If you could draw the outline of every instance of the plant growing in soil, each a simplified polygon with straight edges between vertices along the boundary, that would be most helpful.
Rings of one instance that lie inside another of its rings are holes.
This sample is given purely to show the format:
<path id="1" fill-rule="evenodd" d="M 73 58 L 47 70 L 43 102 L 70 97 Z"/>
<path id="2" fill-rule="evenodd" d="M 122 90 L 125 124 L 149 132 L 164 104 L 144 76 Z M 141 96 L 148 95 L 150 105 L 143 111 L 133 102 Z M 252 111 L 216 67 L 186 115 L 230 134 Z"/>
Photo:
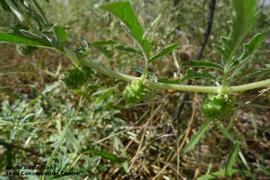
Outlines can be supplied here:
<path id="1" fill-rule="evenodd" d="M 222 118 L 232 115 L 235 108 L 233 98 L 234 94 L 246 91 L 270 86 L 270 79 L 239 85 L 232 84 L 235 77 L 242 75 L 240 70 L 252 57 L 263 41 L 263 35 L 259 33 L 254 35 L 248 42 L 246 38 L 256 21 L 257 15 L 255 0 L 231 0 L 233 11 L 231 21 L 231 30 L 228 36 L 222 37 L 216 47 L 220 53 L 221 63 L 212 61 L 194 60 L 189 61 L 183 65 L 188 68 L 186 74 L 177 80 L 152 79 L 150 76 L 149 67 L 164 56 L 175 50 L 178 46 L 176 43 L 170 44 L 161 49 L 157 52 L 153 52 L 151 43 L 147 38 L 147 31 L 144 30 L 133 10 L 129 1 L 109 3 L 101 5 L 100 8 L 112 14 L 120 20 L 125 31 L 136 44 L 136 47 L 131 47 L 127 45 L 117 45 L 117 43 L 107 40 L 92 42 L 81 42 L 80 47 L 74 47 L 70 42 L 70 37 L 67 32 L 65 27 L 58 26 L 53 24 L 48 21 L 38 3 L 34 0 L 1 0 L 1 4 L 4 9 L 13 13 L 17 20 L 9 32 L 0 32 L 0 42 L 16 44 L 18 52 L 22 55 L 29 56 L 39 48 L 46 48 L 60 53 L 67 57 L 74 65 L 66 71 L 63 81 L 72 89 L 77 89 L 85 84 L 94 71 L 101 73 L 115 79 L 123 80 L 129 82 L 122 93 L 126 103 L 136 103 L 144 100 L 149 97 L 152 90 L 166 89 L 180 91 L 186 91 L 196 93 L 205 93 L 206 97 L 201 109 L 206 121 L 198 131 L 192 137 L 189 143 L 186 145 L 181 154 L 191 151 L 213 124 L 218 124 Z M 95 47 L 105 54 L 107 45 L 111 45 L 128 53 L 135 53 L 141 56 L 144 60 L 144 67 L 140 77 L 136 77 L 109 69 L 91 59 L 87 58 L 88 48 Z M 220 176 L 230 176 L 238 171 L 233 166 L 240 151 L 240 143 L 236 140 L 225 166 L 220 172 L 216 172 Z M 209 86 L 185 85 L 180 83 L 185 80 L 194 78 L 196 77 L 212 81 L 217 85 Z M 214 172 L 207 176 L 215 176 Z M 199 71 L 193 71 L 198 68 L 202 69 Z"/>

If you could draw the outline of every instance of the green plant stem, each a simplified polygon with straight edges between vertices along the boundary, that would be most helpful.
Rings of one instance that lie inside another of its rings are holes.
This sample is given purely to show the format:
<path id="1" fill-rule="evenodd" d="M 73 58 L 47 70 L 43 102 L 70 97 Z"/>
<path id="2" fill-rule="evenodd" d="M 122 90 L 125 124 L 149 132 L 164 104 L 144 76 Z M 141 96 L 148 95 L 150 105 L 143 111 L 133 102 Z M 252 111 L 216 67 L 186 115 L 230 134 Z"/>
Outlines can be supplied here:
<path id="1" fill-rule="evenodd" d="M 130 82 L 134 80 L 140 79 L 137 77 L 125 74 L 111 70 L 90 60 L 82 59 L 78 60 L 78 58 L 72 54 L 71 54 L 67 52 L 61 51 L 63 54 L 73 62 L 78 62 L 82 65 L 95 70 L 101 73 L 110 77 Z M 146 81 L 150 88 L 155 89 L 166 89 L 191 92 L 203 93 L 207 93 L 218 94 L 221 87 L 207 86 L 186 85 L 174 84 L 156 82 Z M 226 87 L 223 92 L 226 93 L 230 94 L 239 92 L 243 92 L 249 90 L 266 87 L 270 86 L 270 79 L 266 80 L 265 80 L 247 84 L 243 85 Z"/>

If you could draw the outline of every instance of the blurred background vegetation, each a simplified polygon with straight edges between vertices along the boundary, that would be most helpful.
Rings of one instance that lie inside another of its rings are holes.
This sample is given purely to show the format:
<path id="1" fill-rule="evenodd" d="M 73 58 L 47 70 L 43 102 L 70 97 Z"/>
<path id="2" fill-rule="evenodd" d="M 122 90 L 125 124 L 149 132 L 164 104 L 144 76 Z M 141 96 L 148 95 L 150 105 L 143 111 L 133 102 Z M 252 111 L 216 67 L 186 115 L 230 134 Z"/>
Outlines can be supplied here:
<path id="1" fill-rule="evenodd" d="M 204 96 L 199 94 L 190 94 L 190 98 L 180 118 L 176 115 L 181 100 L 183 92 L 160 91 L 156 93 L 154 98 L 146 102 L 134 105 L 125 105 L 121 94 L 126 83 L 108 78 L 98 73 L 91 77 L 87 86 L 75 91 L 68 90 L 64 85 L 62 80 L 64 71 L 71 63 L 63 57 L 49 50 L 41 49 L 37 51 L 30 57 L 23 57 L 16 53 L 16 45 L 0 44 L 0 173 L 6 169 L 23 163 L 30 164 L 45 164 L 54 166 L 58 171 L 80 171 L 83 178 L 94 179 L 148 179 L 158 174 L 164 166 L 169 165 L 162 174 L 161 179 L 195 179 L 206 173 L 211 165 L 211 171 L 217 171 L 223 167 L 231 149 L 231 144 L 217 128 L 212 129 L 192 152 L 184 156 L 171 158 L 170 154 L 176 154 L 180 144 L 187 142 L 178 141 L 188 128 L 193 132 L 205 121 L 200 112 L 200 105 Z M 155 49 L 176 41 L 180 46 L 175 52 L 150 67 L 151 71 L 160 77 L 178 78 L 185 73 L 180 63 L 193 59 L 200 44 L 207 21 L 208 6 L 209 0 L 133 0 L 133 6 L 145 28 L 160 16 L 158 22 L 150 32 L 149 36 Z M 243 94 L 237 94 L 237 110 L 232 118 L 224 120 L 223 126 L 228 128 L 235 138 L 241 140 L 241 152 L 245 161 L 237 162 L 237 168 L 241 170 L 232 178 L 239 179 L 253 178 L 258 179 L 270 179 L 270 98 L 269 93 L 254 90 Z M 114 40 L 124 43 L 133 43 L 120 27 L 119 21 L 96 7 L 108 0 L 56 0 L 48 2 L 40 1 L 41 5 L 50 21 L 66 27 L 75 44 L 79 41 Z M 252 62 L 245 67 L 244 72 L 252 72 L 256 69 L 264 68 L 269 64 L 270 52 L 270 13 L 267 1 L 258 2 L 259 18 L 253 32 L 262 32 L 265 36 L 263 47 L 257 52 Z M 226 35 L 229 30 L 228 22 L 231 15 L 230 0 L 217 1 L 212 34 L 209 39 L 204 55 L 204 59 L 220 62 L 220 58 L 214 47 L 222 35 Z M 89 57 L 95 59 L 110 68 L 136 75 L 135 69 L 143 65 L 143 60 L 138 56 L 114 50 L 110 56 L 91 49 Z M 9 29 L 13 17 L 8 13 L 0 9 L 0 30 L 4 31 Z M 254 76 L 244 77 L 237 77 L 236 84 L 242 84 L 256 80 L 270 79 L 270 74 L 267 70 L 266 73 Z"/>

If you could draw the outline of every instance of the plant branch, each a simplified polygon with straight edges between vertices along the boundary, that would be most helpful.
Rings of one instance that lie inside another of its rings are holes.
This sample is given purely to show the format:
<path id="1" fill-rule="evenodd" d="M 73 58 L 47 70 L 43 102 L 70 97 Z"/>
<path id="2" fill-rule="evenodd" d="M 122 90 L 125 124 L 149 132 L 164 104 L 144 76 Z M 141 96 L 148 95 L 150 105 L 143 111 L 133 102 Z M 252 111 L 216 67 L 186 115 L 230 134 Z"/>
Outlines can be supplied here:
<path id="1" fill-rule="evenodd" d="M 199 46 L 196 54 L 195 59 L 199 60 L 202 59 L 203 55 L 204 52 L 212 30 L 214 16 L 216 5 L 216 0 L 210 0 L 209 4 L 209 8 L 207 18 L 207 25 L 204 32 L 201 42 Z M 179 119 L 181 115 L 186 103 L 189 99 L 189 98 L 188 94 L 184 94 L 182 100 L 182 101 L 179 105 L 177 109 L 177 111 L 175 117 L 177 119 Z M 192 81 L 190 79 L 187 84 L 190 85 L 192 84 Z"/>
<path id="2" fill-rule="evenodd" d="M 78 60 L 78 57 L 66 52 L 61 51 L 63 54 L 73 62 L 79 62 L 81 65 L 94 69 L 99 72 L 110 77 L 130 82 L 134 80 L 140 79 L 137 77 L 125 74 L 115 71 L 109 69 L 90 60 L 82 59 Z M 204 93 L 212 93 L 216 94 L 220 92 L 219 91 L 220 87 L 208 86 L 185 85 L 175 84 L 163 83 L 157 82 L 146 81 L 150 88 L 155 89 L 169 89 L 174 90 L 191 92 Z M 238 92 L 241 92 L 253 89 L 261 88 L 270 86 L 270 79 L 266 80 L 265 80 L 252 83 L 243 85 L 235 86 L 228 87 L 224 89 L 224 92 L 230 94 Z"/>

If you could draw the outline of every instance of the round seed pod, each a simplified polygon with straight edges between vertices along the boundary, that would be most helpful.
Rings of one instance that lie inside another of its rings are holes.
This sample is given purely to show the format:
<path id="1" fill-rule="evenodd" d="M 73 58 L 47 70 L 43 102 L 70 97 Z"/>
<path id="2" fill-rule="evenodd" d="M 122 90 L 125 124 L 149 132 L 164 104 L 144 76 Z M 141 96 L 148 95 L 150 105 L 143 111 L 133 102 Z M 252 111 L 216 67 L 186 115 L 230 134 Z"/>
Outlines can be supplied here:
<path id="1" fill-rule="evenodd" d="M 85 68 L 81 69 L 77 67 L 72 67 L 70 68 L 69 68 L 65 71 L 63 80 L 66 86 L 71 89 L 78 89 L 82 87 L 88 80 L 90 75 L 90 70 L 86 69 Z"/>
<path id="2" fill-rule="evenodd" d="M 208 118 L 217 119 L 230 116 L 232 114 L 234 107 L 234 105 L 232 101 L 228 96 L 229 95 L 209 95 L 205 100 L 203 105 L 202 108 L 202 112 L 204 116 Z"/>
<path id="3" fill-rule="evenodd" d="M 146 97 L 147 97 L 149 93 L 148 89 L 145 84 L 142 80 L 135 80 L 133 81 L 127 85 L 123 92 L 123 96 L 126 102 L 129 103 L 137 103 L 141 101 Z"/>
<path id="4" fill-rule="evenodd" d="M 17 45 L 16 48 L 17 51 L 20 55 L 25 56 L 29 56 L 33 54 L 36 49 L 37 51 L 37 47 L 29 46 L 21 45 Z"/>

